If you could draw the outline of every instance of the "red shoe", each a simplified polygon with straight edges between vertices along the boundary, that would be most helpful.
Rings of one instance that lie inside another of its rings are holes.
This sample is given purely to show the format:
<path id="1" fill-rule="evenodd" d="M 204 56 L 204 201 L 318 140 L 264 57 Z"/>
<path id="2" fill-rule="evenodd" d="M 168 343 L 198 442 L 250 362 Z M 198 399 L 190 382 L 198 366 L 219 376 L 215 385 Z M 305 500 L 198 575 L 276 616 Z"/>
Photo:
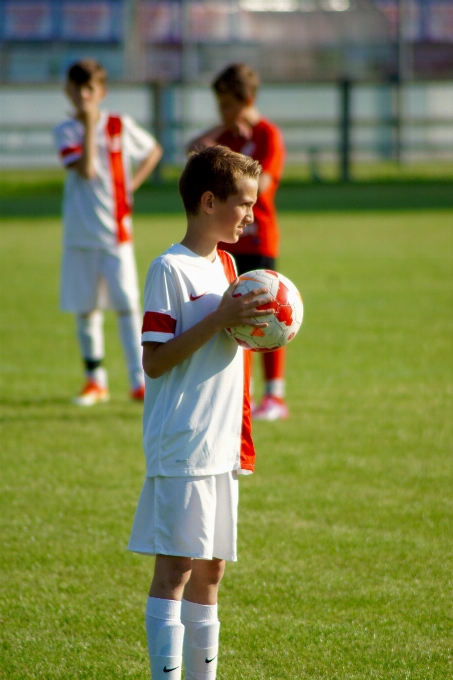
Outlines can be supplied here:
<path id="1" fill-rule="evenodd" d="M 143 401 L 145 396 L 145 387 L 146 386 L 142 385 L 138 387 L 132 390 L 131 389 L 130 395 L 131 399 L 138 401 Z"/>
<path id="2" fill-rule="evenodd" d="M 262 420 L 271 421 L 279 419 L 283 420 L 288 418 L 289 414 L 287 406 L 282 398 L 267 394 L 264 396 L 260 405 L 252 411 L 252 418 L 255 420 Z"/>
<path id="3" fill-rule="evenodd" d="M 91 406 L 103 402 L 107 402 L 110 398 L 108 389 L 102 387 L 97 383 L 91 380 L 88 380 L 81 391 L 80 394 L 72 399 L 73 403 L 80 406 Z"/>

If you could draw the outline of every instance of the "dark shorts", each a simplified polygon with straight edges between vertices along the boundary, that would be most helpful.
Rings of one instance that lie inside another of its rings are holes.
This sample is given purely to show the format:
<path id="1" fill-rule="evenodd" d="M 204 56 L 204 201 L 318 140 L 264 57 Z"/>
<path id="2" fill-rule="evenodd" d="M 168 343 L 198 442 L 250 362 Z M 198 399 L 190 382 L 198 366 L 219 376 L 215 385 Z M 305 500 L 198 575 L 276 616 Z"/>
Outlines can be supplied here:
<path id="1" fill-rule="evenodd" d="M 275 271 L 276 259 L 272 257 L 250 254 L 252 255 L 244 254 L 238 254 L 233 256 L 236 262 L 239 275 L 251 271 L 258 269 L 269 269 Z"/>

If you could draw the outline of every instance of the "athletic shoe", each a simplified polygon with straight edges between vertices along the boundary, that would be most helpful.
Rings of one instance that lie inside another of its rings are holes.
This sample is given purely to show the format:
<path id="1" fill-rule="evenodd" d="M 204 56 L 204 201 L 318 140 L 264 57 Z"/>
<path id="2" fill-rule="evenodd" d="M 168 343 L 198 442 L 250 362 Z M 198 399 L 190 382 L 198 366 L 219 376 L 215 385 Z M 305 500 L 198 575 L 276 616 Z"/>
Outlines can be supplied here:
<path id="1" fill-rule="evenodd" d="M 255 420 L 262 420 L 271 421 L 279 419 L 287 419 L 289 416 L 288 408 L 282 398 L 267 394 L 264 396 L 260 405 L 252 411 L 252 418 Z"/>
<path id="2" fill-rule="evenodd" d="M 146 386 L 142 385 L 138 387 L 132 390 L 131 389 L 130 395 L 131 399 L 138 401 L 142 401 L 144 400 L 145 392 L 145 387 Z"/>
<path id="3" fill-rule="evenodd" d="M 102 387 L 97 383 L 91 380 L 88 380 L 79 395 L 73 398 L 73 403 L 80 406 L 91 406 L 103 402 L 107 402 L 110 397 L 108 389 Z"/>

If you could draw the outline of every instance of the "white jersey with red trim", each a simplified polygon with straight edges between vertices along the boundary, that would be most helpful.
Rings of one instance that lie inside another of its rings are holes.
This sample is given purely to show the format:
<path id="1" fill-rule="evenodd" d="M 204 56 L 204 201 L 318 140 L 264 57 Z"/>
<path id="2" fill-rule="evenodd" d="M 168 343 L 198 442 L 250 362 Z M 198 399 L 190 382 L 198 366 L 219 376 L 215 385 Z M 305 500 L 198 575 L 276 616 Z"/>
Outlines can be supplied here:
<path id="1" fill-rule="evenodd" d="M 132 240 L 132 196 L 130 190 L 131 162 L 142 162 L 156 146 L 156 140 L 132 120 L 129 116 L 112 114 L 102 111 L 98 120 L 95 133 L 96 149 L 94 164 L 96 176 L 92 179 L 87 179 L 80 176 L 76 170 L 68 168 L 66 178 L 63 204 L 64 244 L 68 246 L 87 248 L 112 248 L 118 244 Z M 63 166 L 69 166 L 81 157 L 84 143 L 85 129 L 80 121 L 72 118 L 63 122 L 54 128 L 54 138 Z"/>
<path id="2" fill-rule="evenodd" d="M 251 437 L 249 394 L 248 354 L 221 331 L 187 359 L 157 379 L 146 378 L 144 413 L 144 446 L 147 476 L 169 476 L 173 477 L 220 474 L 232 470 L 253 471 L 255 454 Z M 237 274 L 230 254 L 219 251 L 213 263 L 177 243 L 151 263 L 145 286 L 145 309 L 141 343 L 153 341 L 163 343 L 183 333 L 216 309 L 225 291 Z"/>

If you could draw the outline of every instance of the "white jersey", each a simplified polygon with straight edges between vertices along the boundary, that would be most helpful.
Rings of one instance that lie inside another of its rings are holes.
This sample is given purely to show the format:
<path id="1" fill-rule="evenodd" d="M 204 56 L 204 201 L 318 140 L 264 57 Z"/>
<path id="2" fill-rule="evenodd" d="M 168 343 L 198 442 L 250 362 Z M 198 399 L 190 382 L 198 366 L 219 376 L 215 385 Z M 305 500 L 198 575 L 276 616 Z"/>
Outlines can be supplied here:
<path id="1" fill-rule="evenodd" d="M 156 146 L 156 140 L 129 117 L 112 114 L 102 111 L 96 126 L 95 138 L 97 151 L 94 162 L 96 176 L 92 179 L 86 179 L 80 176 L 76 170 L 68 169 L 66 178 L 63 204 L 64 244 L 73 247 L 110 249 L 120 243 L 132 241 L 132 197 L 130 189 L 131 171 L 131 162 L 142 162 Z M 80 121 L 72 118 L 63 122 L 54 128 L 54 138 L 63 165 L 68 166 L 80 158 L 82 154 L 85 134 L 85 129 Z"/>
<path id="2" fill-rule="evenodd" d="M 221 331 L 190 357 L 156 380 L 145 376 L 144 433 L 144 448 L 146 460 L 146 475 L 176 477 L 220 474 L 232 470 L 253 471 L 255 454 L 251 437 L 248 354 Z M 151 263 L 145 286 L 145 309 L 141 343 L 152 341 L 163 343 L 183 333 L 217 308 L 225 291 L 236 275 L 234 263 L 229 254 L 219 251 L 213 264 L 179 244 L 173 246 Z"/>

